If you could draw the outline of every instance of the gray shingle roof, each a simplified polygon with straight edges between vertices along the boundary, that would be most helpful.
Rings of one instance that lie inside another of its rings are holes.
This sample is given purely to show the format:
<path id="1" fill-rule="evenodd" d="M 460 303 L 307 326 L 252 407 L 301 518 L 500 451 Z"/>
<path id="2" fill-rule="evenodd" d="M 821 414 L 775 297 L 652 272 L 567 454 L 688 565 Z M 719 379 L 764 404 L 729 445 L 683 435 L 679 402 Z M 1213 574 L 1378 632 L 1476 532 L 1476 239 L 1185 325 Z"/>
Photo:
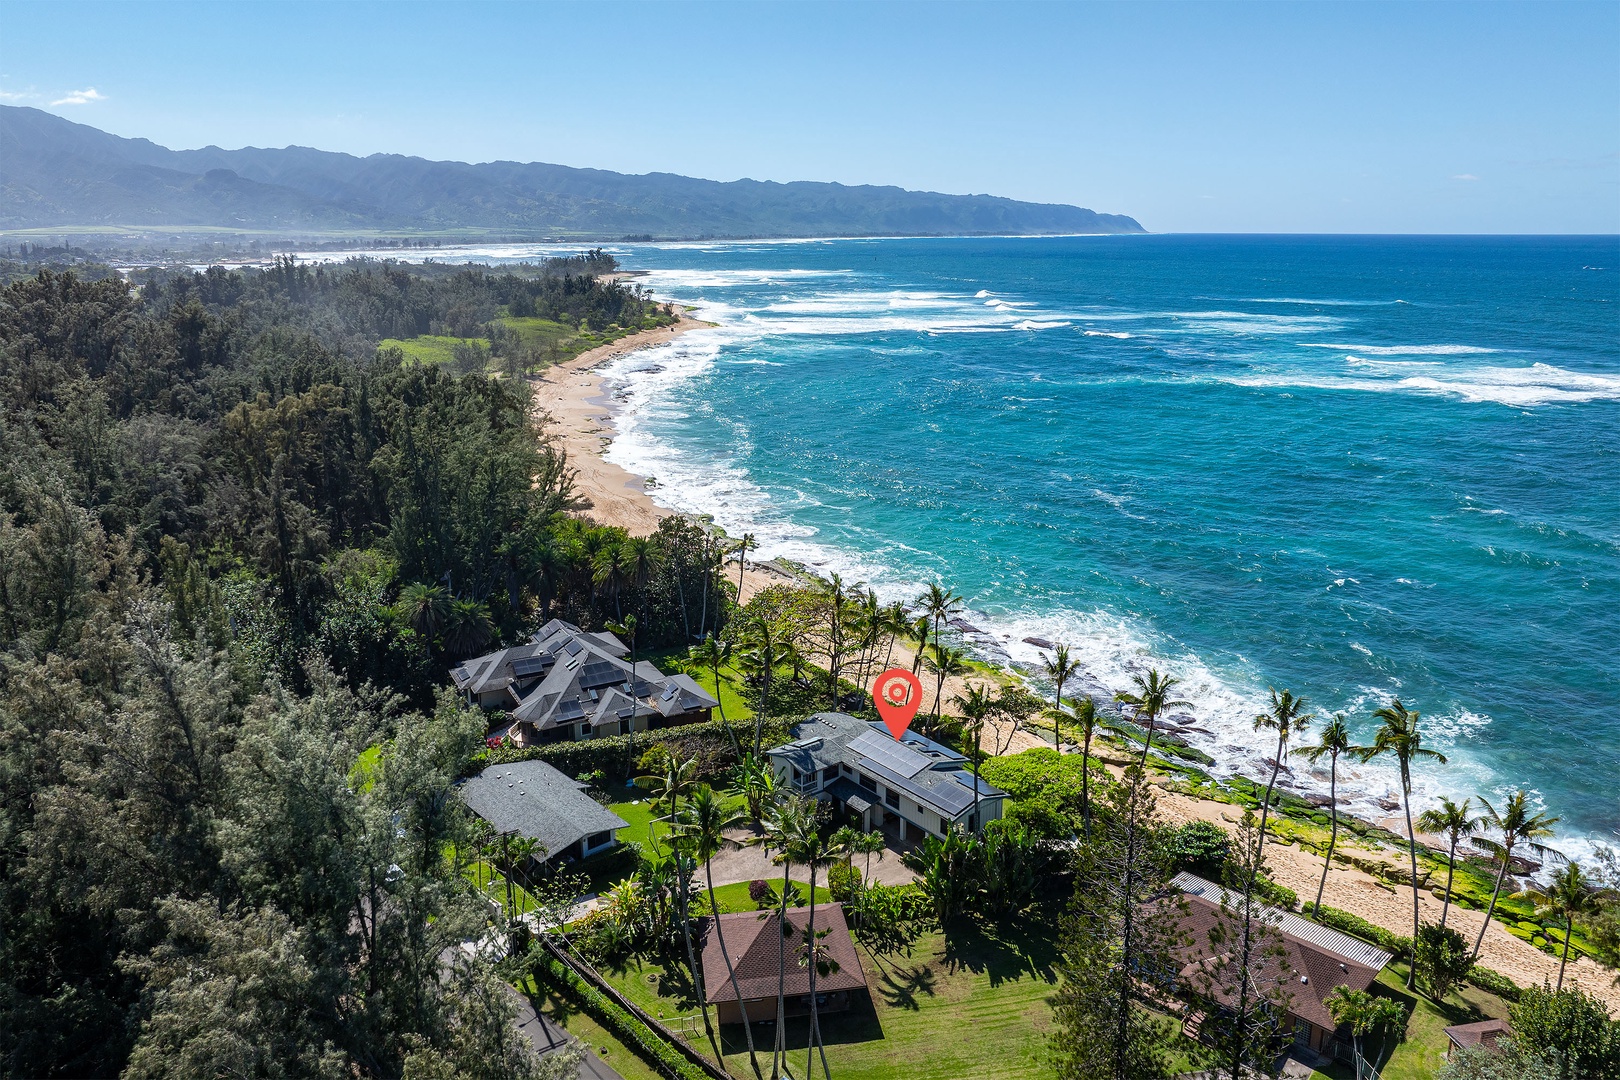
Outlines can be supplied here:
<path id="1" fill-rule="evenodd" d="M 625 821 L 590 798 L 580 784 L 542 761 L 528 761 L 492 766 L 461 784 L 457 792 L 469 808 L 499 833 L 512 832 L 538 840 L 550 854 L 560 852 L 588 835 L 626 827 Z"/>

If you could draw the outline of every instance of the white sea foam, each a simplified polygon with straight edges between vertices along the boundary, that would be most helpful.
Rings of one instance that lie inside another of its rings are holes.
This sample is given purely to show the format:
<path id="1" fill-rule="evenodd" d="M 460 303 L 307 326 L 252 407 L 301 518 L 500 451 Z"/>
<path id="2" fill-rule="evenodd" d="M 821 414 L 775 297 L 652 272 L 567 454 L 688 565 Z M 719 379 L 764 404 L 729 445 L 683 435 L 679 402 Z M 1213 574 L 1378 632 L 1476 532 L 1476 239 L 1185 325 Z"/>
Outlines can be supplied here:
<path id="1" fill-rule="evenodd" d="M 1500 350 L 1485 347 L 1449 344 L 1378 346 L 1353 344 L 1316 343 L 1301 342 L 1296 344 L 1302 348 L 1318 348 L 1342 350 L 1374 356 L 1423 355 L 1465 355 L 1494 353 Z"/>
<path id="2" fill-rule="evenodd" d="M 1132 333 L 1124 332 L 1113 332 L 1093 330 L 1084 330 L 1085 336 L 1094 337 L 1106 337 L 1116 339 L 1129 339 L 1133 337 Z"/>
<path id="3" fill-rule="evenodd" d="M 1539 362 L 1526 367 L 1480 367 L 1449 369 L 1431 374 L 1384 379 L 1340 377 L 1314 377 L 1305 373 L 1281 373 L 1223 378 L 1219 380 L 1242 386 L 1288 388 L 1292 387 L 1389 393 L 1412 393 L 1448 396 L 1475 403 L 1495 403 L 1518 407 L 1620 400 L 1620 376 L 1577 372 Z"/>

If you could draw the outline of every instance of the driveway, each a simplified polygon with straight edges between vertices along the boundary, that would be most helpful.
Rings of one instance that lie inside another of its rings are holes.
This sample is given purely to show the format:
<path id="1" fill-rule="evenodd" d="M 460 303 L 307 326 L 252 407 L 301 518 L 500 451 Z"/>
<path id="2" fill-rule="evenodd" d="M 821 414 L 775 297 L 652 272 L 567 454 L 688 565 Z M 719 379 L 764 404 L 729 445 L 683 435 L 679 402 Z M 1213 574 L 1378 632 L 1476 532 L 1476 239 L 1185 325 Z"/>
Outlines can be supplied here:
<path id="1" fill-rule="evenodd" d="M 538 1013 L 527 996 L 512 989 L 518 1011 L 517 1025 L 541 1056 L 577 1043 L 574 1037 L 543 1013 Z M 622 1076 L 606 1064 L 593 1049 L 587 1046 L 577 1075 L 583 1080 L 623 1080 Z"/>
<path id="2" fill-rule="evenodd" d="M 744 843 L 755 835 L 749 830 L 735 830 L 726 834 L 729 843 L 711 860 L 715 886 L 762 879 L 775 883 L 781 880 L 782 868 L 774 863 L 763 847 Z M 916 882 L 917 874 L 902 865 L 898 852 L 886 848 L 881 858 L 874 855 L 871 862 L 872 880 L 884 885 L 902 885 Z M 807 868 L 797 865 L 791 868 L 790 879 L 808 884 L 809 876 Z M 866 856 L 856 856 L 853 864 L 864 873 L 866 866 Z M 818 872 L 818 882 L 825 885 L 826 876 L 824 870 Z"/>

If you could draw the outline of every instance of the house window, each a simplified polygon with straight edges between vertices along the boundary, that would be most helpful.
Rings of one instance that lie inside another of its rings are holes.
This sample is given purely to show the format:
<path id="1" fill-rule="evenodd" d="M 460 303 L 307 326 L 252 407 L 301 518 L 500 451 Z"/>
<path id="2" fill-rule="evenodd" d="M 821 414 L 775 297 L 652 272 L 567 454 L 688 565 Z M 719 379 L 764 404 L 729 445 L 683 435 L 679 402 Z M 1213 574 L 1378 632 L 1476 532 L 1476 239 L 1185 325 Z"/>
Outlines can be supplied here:
<path id="1" fill-rule="evenodd" d="M 859 786 L 864 789 L 875 793 L 877 790 L 877 786 L 874 780 L 865 774 L 857 772 L 855 775 Z"/>
<path id="2" fill-rule="evenodd" d="M 900 805 L 899 793 L 891 789 L 886 791 L 885 796 L 885 804 L 891 808 L 899 809 Z"/>
<path id="3" fill-rule="evenodd" d="M 822 770 L 821 777 L 823 784 L 828 783 L 833 781 L 837 778 L 838 770 L 837 766 L 829 766 Z"/>
<path id="4" fill-rule="evenodd" d="M 597 833 L 587 836 L 585 843 L 585 849 L 592 850 L 601 847 L 611 842 L 612 838 L 611 830 Z"/>

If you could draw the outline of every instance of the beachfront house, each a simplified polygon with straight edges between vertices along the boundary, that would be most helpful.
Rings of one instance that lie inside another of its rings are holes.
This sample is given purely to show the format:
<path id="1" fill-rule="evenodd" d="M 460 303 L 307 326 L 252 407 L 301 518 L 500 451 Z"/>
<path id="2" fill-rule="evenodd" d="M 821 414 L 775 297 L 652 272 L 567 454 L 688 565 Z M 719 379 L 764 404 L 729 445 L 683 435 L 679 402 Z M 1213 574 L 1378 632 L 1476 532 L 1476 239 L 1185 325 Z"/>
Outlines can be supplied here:
<path id="1" fill-rule="evenodd" d="M 535 859 L 540 862 L 581 859 L 609 849 L 618 843 L 617 831 L 628 826 L 624 820 L 588 796 L 583 785 L 542 761 L 524 761 L 506 765 L 492 766 L 460 784 L 456 792 L 466 805 L 498 834 L 510 833 L 533 839 L 544 849 Z"/>
<path id="2" fill-rule="evenodd" d="M 733 961 L 737 987 L 734 991 L 721 950 L 714 918 L 703 919 L 701 963 L 706 1000 L 716 1006 L 720 1023 L 775 1021 L 779 978 L 785 974 L 786 1017 L 805 1016 L 809 1011 L 809 971 L 803 963 L 810 909 L 797 907 L 786 912 L 788 932 L 784 949 L 779 913 L 739 912 L 718 916 L 726 948 Z M 818 943 L 818 954 L 833 970 L 817 974 L 816 993 L 818 1013 L 841 1012 L 859 1003 L 868 992 L 868 983 L 840 904 L 818 905 L 815 911 L 815 930 L 828 932 Z"/>
<path id="3" fill-rule="evenodd" d="M 974 777 L 966 757 L 912 731 L 896 741 L 881 722 L 869 722 L 842 713 L 820 713 L 794 726 L 792 741 L 768 751 L 778 790 L 788 790 L 836 805 L 854 817 L 863 831 L 879 828 L 895 833 L 901 840 L 920 841 L 926 834 L 942 837 L 954 826 L 976 834 L 985 824 L 1002 816 L 1006 793 Z"/>
<path id="4" fill-rule="evenodd" d="M 719 703 L 684 672 L 666 676 L 647 661 L 629 662 L 629 649 L 610 632 L 587 632 L 560 619 L 551 619 L 525 643 L 466 661 L 451 672 L 451 679 L 470 704 L 504 712 L 505 720 L 489 734 L 509 738 L 520 746 L 624 734 L 706 721 Z"/>
<path id="5" fill-rule="evenodd" d="M 1349 1029 L 1336 1025 L 1325 1001 L 1338 985 L 1367 991 L 1393 955 L 1362 940 L 1274 908 L 1266 908 L 1263 916 L 1276 932 L 1279 954 L 1267 957 L 1255 981 L 1285 988 L 1286 1014 L 1281 1020 L 1284 1030 L 1291 1032 L 1295 1054 L 1308 1062 L 1313 1058 L 1351 1060 L 1353 1049 Z M 1176 981 L 1178 993 L 1194 1002 L 1183 1028 L 1190 1037 L 1200 1037 L 1210 1025 L 1219 1025 L 1232 1003 L 1217 994 L 1215 1000 L 1203 1000 L 1197 969 L 1221 960 L 1211 952 L 1210 933 L 1220 921 L 1222 903 L 1232 903 L 1222 887 L 1190 873 L 1181 873 L 1173 881 L 1186 905 L 1180 924 L 1182 968 Z"/>

